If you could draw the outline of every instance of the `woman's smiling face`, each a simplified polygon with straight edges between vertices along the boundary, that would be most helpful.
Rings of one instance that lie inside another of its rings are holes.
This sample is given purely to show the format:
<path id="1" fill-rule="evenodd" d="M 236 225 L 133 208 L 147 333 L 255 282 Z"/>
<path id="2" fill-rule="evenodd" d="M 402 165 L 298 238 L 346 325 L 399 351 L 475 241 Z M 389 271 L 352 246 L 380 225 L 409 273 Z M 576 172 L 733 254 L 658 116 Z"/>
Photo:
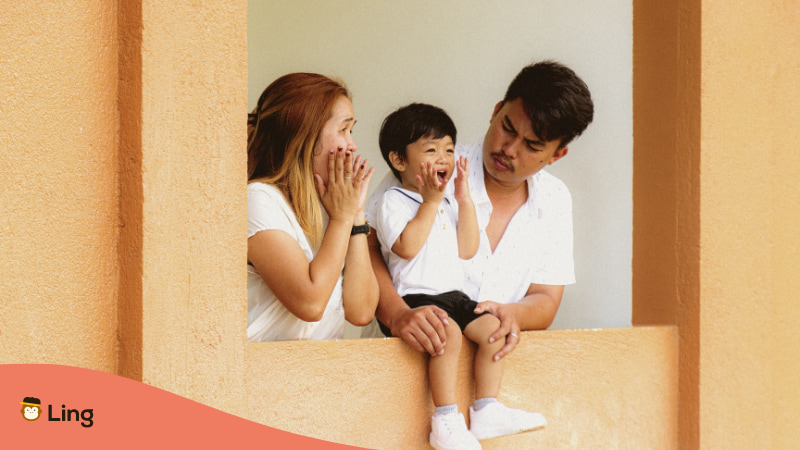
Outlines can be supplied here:
<path id="1" fill-rule="evenodd" d="M 327 185 L 328 179 L 328 158 L 331 151 L 335 152 L 341 149 L 344 151 L 356 152 L 358 148 L 352 137 L 352 131 L 356 121 L 352 103 L 346 96 L 340 96 L 337 100 L 334 106 L 330 117 L 326 122 L 316 142 L 314 150 L 314 172 L 322 178 L 323 183 Z"/>

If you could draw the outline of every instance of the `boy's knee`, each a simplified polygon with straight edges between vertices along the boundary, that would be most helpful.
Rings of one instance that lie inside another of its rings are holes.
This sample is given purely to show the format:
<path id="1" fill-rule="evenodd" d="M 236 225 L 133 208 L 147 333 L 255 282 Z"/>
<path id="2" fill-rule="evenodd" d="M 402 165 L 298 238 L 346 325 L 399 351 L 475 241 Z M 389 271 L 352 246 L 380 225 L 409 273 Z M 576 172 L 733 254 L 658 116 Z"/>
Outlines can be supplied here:
<path id="1" fill-rule="evenodd" d="M 501 336 L 493 342 L 489 342 L 490 337 L 500 326 L 500 321 L 497 317 L 487 314 L 477 318 L 473 323 L 476 325 L 470 330 L 471 336 L 476 338 L 475 342 L 479 347 L 486 348 L 502 348 L 505 344 L 505 336 Z"/>
<path id="2" fill-rule="evenodd" d="M 454 322 L 456 321 L 450 320 L 446 328 L 447 339 L 448 345 L 445 347 L 450 347 L 451 345 L 460 347 L 462 338 L 462 333 L 459 325 Z"/>
<path id="3" fill-rule="evenodd" d="M 446 330 L 448 338 L 453 337 L 460 337 L 462 334 L 461 330 L 458 324 L 451 320 L 446 327 Z"/>
<path id="4" fill-rule="evenodd" d="M 491 329 L 492 332 L 497 330 L 500 326 L 501 322 L 496 316 L 489 314 L 485 314 L 478 318 L 485 322 L 485 327 Z"/>

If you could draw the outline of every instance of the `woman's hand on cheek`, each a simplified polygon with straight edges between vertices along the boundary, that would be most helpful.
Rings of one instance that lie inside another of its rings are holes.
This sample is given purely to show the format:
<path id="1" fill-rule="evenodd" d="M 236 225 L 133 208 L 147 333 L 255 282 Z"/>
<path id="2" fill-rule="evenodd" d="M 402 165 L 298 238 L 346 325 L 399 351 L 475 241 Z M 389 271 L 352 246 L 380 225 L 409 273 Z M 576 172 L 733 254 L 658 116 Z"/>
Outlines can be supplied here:
<path id="1" fill-rule="evenodd" d="M 331 220 L 347 220 L 352 221 L 358 208 L 360 193 L 360 183 L 358 190 L 354 185 L 353 179 L 354 175 L 353 154 L 340 148 L 335 152 L 330 152 L 328 162 L 328 184 L 324 185 L 320 176 L 315 174 L 319 191 L 323 205 Z"/>
<path id="2" fill-rule="evenodd" d="M 374 171 L 374 167 L 369 167 L 369 161 L 366 159 L 361 160 L 361 155 L 358 155 L 354 162 L 354 174 L 353 181 L 354 187 L 359 194 L 358 205 L 356 216 L 356 220 L 359 220 L 359 215 L 363 215 L 369 186 Z"/>

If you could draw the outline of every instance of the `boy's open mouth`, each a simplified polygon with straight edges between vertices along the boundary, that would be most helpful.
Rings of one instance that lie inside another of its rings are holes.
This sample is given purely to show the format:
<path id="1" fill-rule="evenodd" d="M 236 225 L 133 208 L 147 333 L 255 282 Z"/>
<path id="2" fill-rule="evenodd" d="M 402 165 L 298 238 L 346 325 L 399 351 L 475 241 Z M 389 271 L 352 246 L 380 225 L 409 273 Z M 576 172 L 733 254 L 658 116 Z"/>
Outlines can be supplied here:
<path id="1" fill-rule="evenodd" d="M 440 170 L 442 171 L 437 171 L 437 177 L 439 182 L 441 183 L 445 183 L 447 176 L 447 171 L 445 170 Z"/>

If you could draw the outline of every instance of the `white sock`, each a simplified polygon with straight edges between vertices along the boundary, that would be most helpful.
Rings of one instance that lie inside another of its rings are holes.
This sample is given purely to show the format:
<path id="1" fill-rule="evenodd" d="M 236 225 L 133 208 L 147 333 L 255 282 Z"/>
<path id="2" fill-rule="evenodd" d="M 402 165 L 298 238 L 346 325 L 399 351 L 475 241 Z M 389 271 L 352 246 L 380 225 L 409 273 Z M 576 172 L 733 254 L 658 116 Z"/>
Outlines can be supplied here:
<path id="1" fill-rule="evenodd" d="M 486 397 L 484 398 L 476 399 L 473 408 L 476 411 L 478 411 L 489 404 L 496 402 L 498 400 L 494 397 Z"/>
<path id="2" fill-rule="evenodd" d="M 458 409 L 456 404 L 449 404 L 451 405 L 446 405 L 438 407 L 435 408 L 434 417 L 436 416 L 453 413 L 457 413 Z"/>

